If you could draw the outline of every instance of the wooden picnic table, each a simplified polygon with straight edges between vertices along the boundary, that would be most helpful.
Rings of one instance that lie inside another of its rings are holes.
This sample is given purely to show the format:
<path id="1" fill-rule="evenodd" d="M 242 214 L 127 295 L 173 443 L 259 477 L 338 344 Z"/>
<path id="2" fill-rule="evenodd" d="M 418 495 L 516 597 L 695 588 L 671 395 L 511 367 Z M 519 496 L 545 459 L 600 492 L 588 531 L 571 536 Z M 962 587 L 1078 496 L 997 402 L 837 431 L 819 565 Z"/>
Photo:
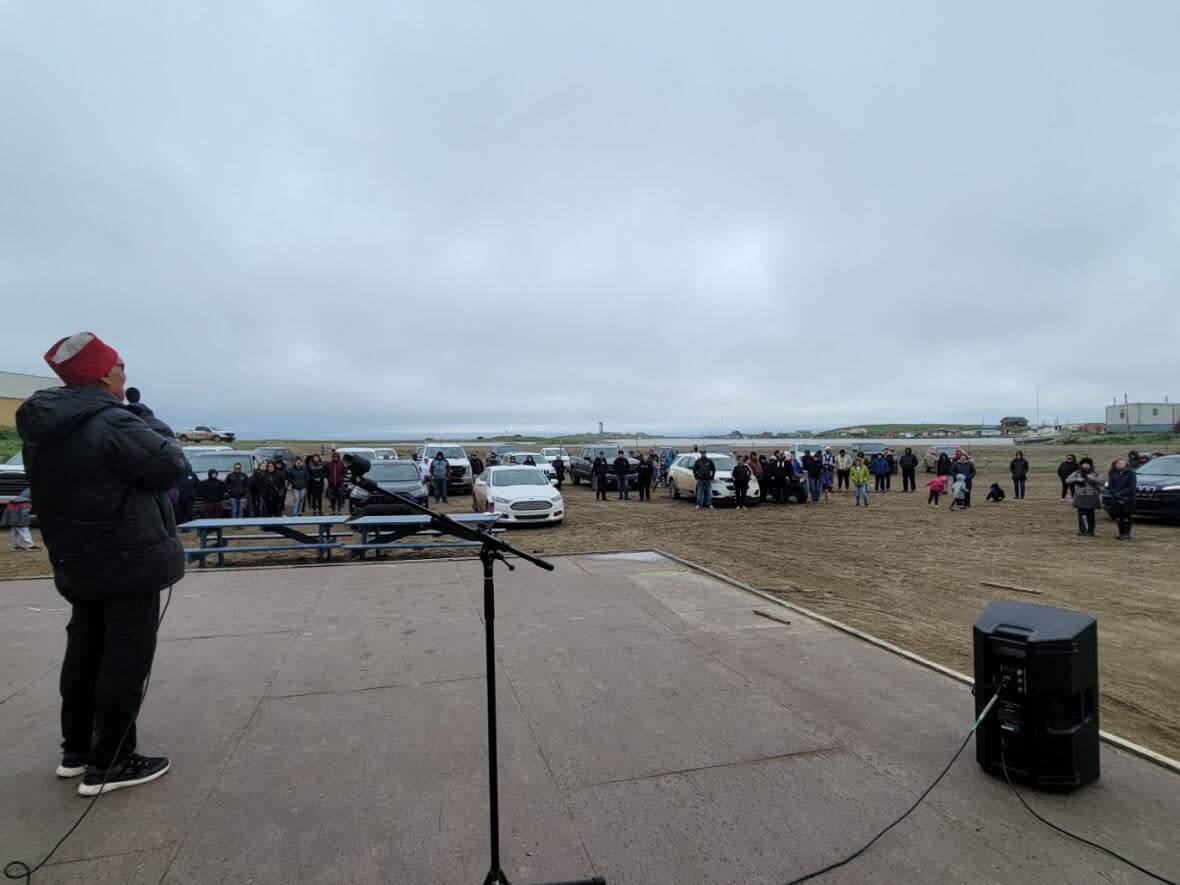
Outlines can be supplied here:
<path id="1" fill-rule="evenodd" d="M 394 549 L 410 549 L 415 550 L 481 546 L 478 542 L 461 540 L 451 541 L 432 540 L 439 535 L 436 531 L 423 528 L 430 523 L 430 517 L 423 514 L 410 514 L 406 515 L 368 516 L 350 519 L 346 525 L 361 534 L 361 542 L 342 546 L 360 559 L 366 558 L 368 550 L 380 551 Z M 470 513 L 466 514 L 448 514 L 456 521 L 476 528 L 489 529 L 500 519 L 499 514 L 485 513 Z M 404 540 L 411 536 L 419 536 L 423 540 L 415 541 Z"/>
<path id="2" fill-rule="evenodd" d="M 210 518 L 196 519 L 183 524 L 177 528 L 196 530 L 198 537 L 198 547 L 185 549 L 189 559 L 199 559 L 199 568 L 205 568 L 207 555 L 218 555 L 218 565 L 224 565 L 224 557 L 227 552 L 276 552 L 304 548 L 315 549 L 317 561 L 331 559 L 331 550 L 344 546 L 333 536 L 332 529 L 347 522 L 348 516 L 332 516 Z M 225 528 L 255 527 L 291 540 L 296 544 L 230 545 L 236 536 L 224 534 Z M 315 527 L 315 535 L 306 530 Z"/>

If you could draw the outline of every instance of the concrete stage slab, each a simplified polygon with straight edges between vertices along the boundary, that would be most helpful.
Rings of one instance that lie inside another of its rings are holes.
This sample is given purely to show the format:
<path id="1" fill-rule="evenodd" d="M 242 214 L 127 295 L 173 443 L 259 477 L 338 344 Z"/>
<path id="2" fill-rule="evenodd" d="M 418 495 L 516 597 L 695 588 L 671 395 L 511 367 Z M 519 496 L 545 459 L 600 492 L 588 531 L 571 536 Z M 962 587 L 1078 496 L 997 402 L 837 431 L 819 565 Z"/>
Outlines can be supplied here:
<path id="1" fill-rule="evenodd" d="M 909 806 L 949 759 L 973 720 L 971 691 L 954 680 L 656 554 L 557 557 L 552 575 L 522 563 L 514 573 L 499 567 L 497 604 L 503 864 L 512 882 L 602 875 L 616 883 L 780 883 L 844 857 Z M 140 727 L 140 750 L 170 754 L 174 770 L 155 784 L 106 795 L 34 883 L 482 882 L 489 866 L 481 565 L 469 559 L 190 573 L 174 590 Z M 1025 813 L 1005 785 L 978 769 L 971 746 L 927 802 L 862 857 L 817 881 L 832 883 L 1072 883 L 1149 881 L 1127 866 L 1054 833 Z M 48 580 L 0 582 L 0 859 L 38 860 L 85 807 L 72 782 L 57 781 L 57 673 L 68 612 Z M 1028 800 L 1051 819 L 1173 878 L 1180 877 L 1180 776 L 1104 744 L 1101 781 L 1070 796 L 1031 795 Z M 771 609 L 785 624 L 756 615 Z"/>

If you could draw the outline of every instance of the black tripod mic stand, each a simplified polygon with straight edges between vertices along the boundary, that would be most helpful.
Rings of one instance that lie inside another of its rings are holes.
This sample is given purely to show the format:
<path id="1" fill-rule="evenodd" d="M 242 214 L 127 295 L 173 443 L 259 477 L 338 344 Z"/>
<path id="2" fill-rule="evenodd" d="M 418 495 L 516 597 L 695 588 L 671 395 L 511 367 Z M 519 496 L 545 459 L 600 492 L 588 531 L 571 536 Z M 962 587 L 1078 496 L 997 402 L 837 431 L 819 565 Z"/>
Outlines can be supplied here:
<path id="1" fill-rule="evenodd" d="M 484 529 L 464 524 L 399 495 L 394 495 L 411 511 L 429 517 L 428 527 L 436 532 L 480 544 L 480 558 L 483 569 L 483 593 L 486 660 L 490 835 L 490 869 L 482 885 L 511 885 L 501 867 L 499 825 L 496 684 L 494 637 L 494 564 L 499 559 L 511 570 L 515 568 L 504 556 L 509 553 L 548 571 L 554 571 L 551 563 L 520 550 Z M 364 477 L 370 467 L 369 461 L 361 456 L 346 454 L 343 459 L 351 471 L 353 483 L 368 491 L 386 493 L 374 482 Z M 600 876 L 536 885 L 606 885 L 606 880 Z"/>

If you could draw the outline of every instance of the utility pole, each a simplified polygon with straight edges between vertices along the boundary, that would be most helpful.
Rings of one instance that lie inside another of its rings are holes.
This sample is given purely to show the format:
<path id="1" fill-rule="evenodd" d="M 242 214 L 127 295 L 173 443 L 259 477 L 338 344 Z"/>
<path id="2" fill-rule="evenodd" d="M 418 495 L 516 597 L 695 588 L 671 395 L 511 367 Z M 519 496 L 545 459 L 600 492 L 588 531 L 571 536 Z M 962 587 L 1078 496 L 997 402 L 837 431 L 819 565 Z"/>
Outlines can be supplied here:
<path id="1" fill-rule="evenodd" d="M 1129 406 L 1127 393 L 1124 393 L 1124 411 L 1126 431 L 1128 434 L 1132 431 L 1130 429 Z"/>

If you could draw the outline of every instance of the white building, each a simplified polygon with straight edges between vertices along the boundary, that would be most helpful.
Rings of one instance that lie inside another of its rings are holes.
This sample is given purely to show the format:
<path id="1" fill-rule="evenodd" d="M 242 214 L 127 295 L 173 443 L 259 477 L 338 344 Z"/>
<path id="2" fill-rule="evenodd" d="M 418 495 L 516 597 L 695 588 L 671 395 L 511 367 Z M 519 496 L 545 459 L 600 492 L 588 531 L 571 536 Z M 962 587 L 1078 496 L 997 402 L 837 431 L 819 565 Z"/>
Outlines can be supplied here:
<path id="1" fill-rule="evenodd" d="M 1105 408 L 1107 432 L 1111 433 L 1126 432 L 1172 432 L 1180 420 L 1180 404 L 1165 402 L 1159 403 L 1147 402 L 1109 405 Z"/>

